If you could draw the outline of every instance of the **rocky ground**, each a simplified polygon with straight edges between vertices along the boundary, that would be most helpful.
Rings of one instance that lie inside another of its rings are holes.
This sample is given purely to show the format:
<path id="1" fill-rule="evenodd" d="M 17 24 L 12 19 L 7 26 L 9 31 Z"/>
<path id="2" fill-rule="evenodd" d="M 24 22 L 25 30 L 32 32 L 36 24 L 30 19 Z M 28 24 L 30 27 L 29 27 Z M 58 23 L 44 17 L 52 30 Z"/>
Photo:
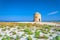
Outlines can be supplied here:
<path id="1" fill-rule="evenodd" d="M 57 27 L 56 29 L 56 26 L 49 25 L 43 24 L 45 25 L 34 24 L 26 23 L 28 24 L 22 23 L 18 24 L 20 25 L 11 25 L 13 24 L 7 25 L 0 25 L 0 40 L 60 40 L 59 38 L 60 38 L 59 34 L 60 36 L 60 28 Z M 57 35 L 58 37 L 55 39 L 55 38 Z"/>

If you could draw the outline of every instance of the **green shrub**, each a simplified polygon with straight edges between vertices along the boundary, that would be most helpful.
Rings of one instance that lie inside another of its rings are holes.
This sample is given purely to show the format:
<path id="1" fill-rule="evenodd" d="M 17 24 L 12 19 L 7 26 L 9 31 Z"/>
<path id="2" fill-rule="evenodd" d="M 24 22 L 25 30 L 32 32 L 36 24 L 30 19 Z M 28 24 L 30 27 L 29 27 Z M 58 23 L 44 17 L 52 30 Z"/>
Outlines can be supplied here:
<path id="1" fill-rule="evenodd" d="M 0 34 L 0 37 L 2 37 L 2 34 Z"/>
<path id="2" fill-rule="evenodd" d="M 7 30 L 10 30 L 10 28 L 7 28 Z"/>
<path id="3" fill-rule="evenodd" d="M 52 36 L 52 34 L 48 35 L 51 36 Z"/>
<path id="4" fill-rule="evenodd" d="M 3 40 L 10 40 L 10 37 L 6 35 L 6 36 L 1 39 Z"/>
<path id="5" fill-rule="evenodd" d="M 45 36 L 39 37 L 43 39 L 48 39 L 48 37 L 44 35 Z"/>
<path id="6" fill-rule="evenodd" d="M 45 34 L 49 33 L 46 31 L 45 31 L 41 31 Z"/>
<path id="7" fill-rule="evenodd" d="M 47 30 L 44 28 L 43 28 L 39 30 L 42 30 L 40 31 L 46 34 L 50 32 L 50 29 L 47 29 Z"/>
<path id="8" fill-rule="evenodd" d="M 29 35 L 33 34 L 31 30 L 29 29 L 25 29 L 24 32 L 25 32 Z"/>
<path id="9" fill-rule="evenodd" d="M 2 31 L 6 31 L 6 28 L 2 28 Z"/>
<path id="10" fill-rule="evenodd" d="M 14 40 L 14 38 L 12 37 L 9 38 L 12 40 Z"/>
<path id="11" fill-rule="evenodd" d="M 3 37 L 2 40 L 6 40 L 7 39 Z"/>
<path id="12" fill-rule="evenodd" d="M 54 40 L 56 40 L 56 38 L 51 39 Z"/>
<path id="13" fill-rule="evenodd" d="M 32 40 L 31 36 L 28 36 L 27 40 Z"/>
<path id="14" fill-rule="evenodd" d="M 35 33 L 35 38 L 40 38 L 40 31 L 36 30 Z"/>
<path id="15" fill-rule="evenodd" d="M 17 29 L 20 29 L 20 27 L 17 27 Z"/>
<path id="16" fill-rule="evenodd" d="M 60 36 L 56 36 L 56 40 L 60 40 Z"/>
<path id="17" fill-rule="evenodd" d="M 60 36 L 59 35 L 55 37 L 51 40 L 60 40 Z"/>
<path id="18" fill-rule="evenodd" d="M 20 40 L 20 38 L 17 34 L 16 39 L 16 40 Z"/>
<path id="19" fill-rule="evenodd" d="M 15 33 L 17 32 L 13 32 L 13 35 L 17 34 Z"/>
<path id="20" fill-rule="evenodd" d="M 49 33 L 50 30 L 48 29 L 49 30 L 43 29 L 41 29 L 41 32 L 45 34 Z"/>
<path id="21" fill-rule="evenodd" d="M 27 36 L 24 34 L 26 33 L 22 34 L 22 36 Z"/>
<path id="22" fill-rule="evenodd" d="M 46 29 L 50 29 L 50 26 L 42 26 Z"/>
<path id="23" fill-rule="evenodd" d="M 8 40 L 10 40 L 10 37 L 8 36 L 5 38 Z"/>
<path id="24" fill-rule="evenodd" d="M 60 31 L 60 28 L 55 28 L 56 31 Z"/>

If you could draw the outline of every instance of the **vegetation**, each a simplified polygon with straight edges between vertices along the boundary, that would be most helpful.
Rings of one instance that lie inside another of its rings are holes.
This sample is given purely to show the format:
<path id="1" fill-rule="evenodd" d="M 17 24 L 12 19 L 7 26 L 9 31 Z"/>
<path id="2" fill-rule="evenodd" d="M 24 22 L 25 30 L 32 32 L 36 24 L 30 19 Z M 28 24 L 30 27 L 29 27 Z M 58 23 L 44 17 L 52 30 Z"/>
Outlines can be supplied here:
<path id="1" fill-rule="evenodd" d="M 20 27 L 17 27 L 17 29 L 20 29 Z"/>
<path id="2" fill-rule="evenodd" d="M 27 40 L 32 40 L 31 36 L 28 36 Z"/>
<path id="3" fill-rule="evenodd" d="M 60 40 L 60 36 L 56 36 L 56 40 Z"/>
<path id="4" fill-rule="evenodd" d="M 45 30 L 42 30 L 43 33 L 47 34 L 49 33 Z"/>
<path id="5" fill-rule="evenodd" d="M 14 38 L 12 37 L 9 38 L 12 40 L 14 40 Z"/>
<path id="6" fill-rule="evenodd" d="M 26 25 L 23 23 L 19 23 L 18 26 L 23 27 Z"/>
<path id="7" fill-rule="evenodd" d="M 57 36 L 51 40 L 60 40 L 60 36 L 59 35 Z"/>
<path id="8" fill-rule="evenodd" d="M 22 36 L 27 36 L 24 34 L 26 33 L 22 34 Z"/>
<path id="9" fill-rule="evenodd" d="M 2 28 L 2 31 L 6 31 L 6 28 Z"/>
<path id="10" fill-rule="evenodd" d="M 3 37 L 2 40 L 6 40 L 7 39 Z"/>
<path id="11" fill-rule="evenodd" d="M 16 32 L 12 32 L 14 36 L 16 33 Z"/>
<path id="12" fill-rule="evenodd" d="M 60 28 L 55 28 L 55 31 L 60 31 Z"/>
<path id="13" fill-rule="evenodd" d="M 43 39 L 48 39 L 48 37 L 44 35 L 44 36 L 39 37 Z"/>
<path id="14" fill-rule="evenodd" d="M 20 40 L 20 37 L 17 35 L 15 40 Z"/>
<path id="15" fill-rule="evenodd" d="M 40 38 L 40 31 L 36 30 L 35 33 L 35 38 Z"/>
<path id="16" fill-rule="evenodd" d="M 36 40 L 38 40 L 38 39 L 48 39 L 49 37 L 45 35 L 41 36 L 40 33 L 47 34 L 49 33 L 50 35 L 49 35 L 51 37 L 53 34 L 56 33 L 57 31 L 60 32 L 60 28 L 56 28 L 57 27 L 51 26 L 51 25 L 46 25 L 45 23 L 44 25 L 40 25 L 40 24 L 34 23 L 33 25 L 32 23 L 14 23 L 12 22 L 12 23 L 8 22 L 8 23 L 0 23 L 0 28 L 2 29 L 0 31 L 1 31 L 1 33 L 6 34 L 6 35 L 2 35 L 2 34 L 0 34 L 0 37 L 2 37 L 2 40 L 20 40 L 20 38 L 25 37 L 28 35 L 27 40 L 32 40 L 32 37 L 30 35 L 34 35 L 34 38 L 36 38 Z M 53 40 L 60 40 L 60 36 L 57 36 L 55 38 L 53 38 Z M 10 33 L 12 35 L 8 36 L 8 34 L 6 33 L 5 31 L 7 30 L 10 31 L 10 32 L 7 33 Z M 54 28 L 55 29 L 54 32 L 50 32 L 51 28 Z M 25 32 L 21 34 L 19 33 L 20 31 Z M 17 35 L 16 38 L 13 37 L 13 35 Z M 13 27 L 13 30 L 10 29 Z M 18 33 L 15 32 L 16 30 Z M 33 28 L 36 27 L 36 29 Z M 8 26 L 8 28 L 6 26 Z M 14 28 L 16 28 L 15 30 Z M 17 35 L 19 33 L 19 35 Z M 16 28 L 17 25 L 17 28 Z M 35 32 L 33 33 L 33 32 Z M 5 32 L 5 33 L 4 33 Z M 21 36 L 20 36 L 21 35 Z"/>
<path id="17" fill-rule="evenodd" d="M 2 37 L 2 34 L 0 34 L 0 37 Z"/>
<path id="18" fill-rule="evenodd" d="M 34 33 L 29 29 L 25 29 L 24 32 L 25 32 L 29 35 L 32 35 Z"/>
<path id="19" fill-rule="evenodd" d="M 3 36 L 2 40 L 10 40 L 10 37 L 8 36 L 4 37 Z"/>

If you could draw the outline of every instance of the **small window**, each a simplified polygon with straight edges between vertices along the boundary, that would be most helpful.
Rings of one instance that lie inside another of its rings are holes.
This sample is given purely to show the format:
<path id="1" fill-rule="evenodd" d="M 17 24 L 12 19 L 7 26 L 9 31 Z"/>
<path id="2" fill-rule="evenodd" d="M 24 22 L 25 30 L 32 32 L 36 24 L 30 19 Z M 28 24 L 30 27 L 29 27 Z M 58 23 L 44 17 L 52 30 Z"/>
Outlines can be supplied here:
<path id="1" fill-rule="evenodd" d="M 40 22 L 40 19 L 39 20 Z"/>

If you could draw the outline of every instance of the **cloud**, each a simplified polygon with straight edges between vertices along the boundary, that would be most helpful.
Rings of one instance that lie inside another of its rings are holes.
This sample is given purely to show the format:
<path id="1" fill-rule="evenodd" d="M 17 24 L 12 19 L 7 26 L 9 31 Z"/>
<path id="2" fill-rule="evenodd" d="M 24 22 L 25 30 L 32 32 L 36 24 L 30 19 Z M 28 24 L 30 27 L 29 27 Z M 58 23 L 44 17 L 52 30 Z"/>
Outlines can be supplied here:
<path id="1" fill-rule="evenodd" d="M 57 14 L 58 12 L 59 11 L 54 11 L 48 14 L 49 15 Z"/>

